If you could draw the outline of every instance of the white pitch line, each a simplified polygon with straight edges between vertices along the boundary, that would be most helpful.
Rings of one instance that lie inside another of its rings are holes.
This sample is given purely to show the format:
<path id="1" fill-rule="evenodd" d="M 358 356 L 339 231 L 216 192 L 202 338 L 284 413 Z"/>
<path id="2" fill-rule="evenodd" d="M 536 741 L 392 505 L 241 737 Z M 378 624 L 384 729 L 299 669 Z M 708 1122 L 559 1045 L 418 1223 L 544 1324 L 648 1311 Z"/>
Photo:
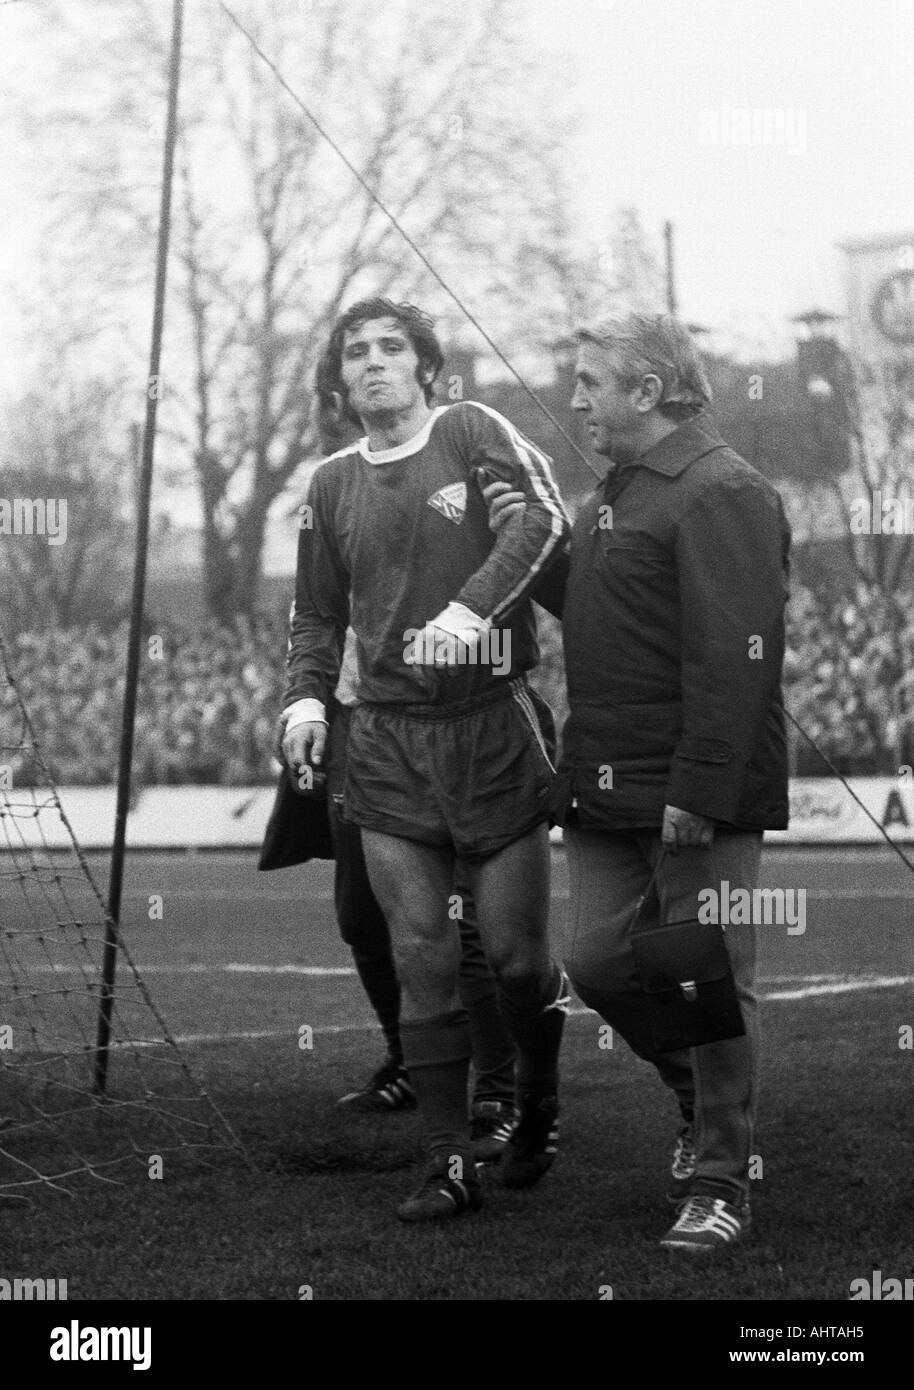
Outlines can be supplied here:
<path id="1" fill-rule="evenodd" d="M 169 888 L 161 894 L 166 901 L 188 900 L 200 902 L 263 903 L 295 903 L 301 906 L 304 900 L 301 891 L 255 890 L 246 891 L 201 887 L 189 888 Z M 311 889 L 307 896 L 309 900 L 331 901 L 334 897 L 333 887 Z M 124 904 L 145 904 L 148 896 L 144 890 L 132 889 L 124 895 Z"/>
<path id="2" fill-rule="evenodd" d="M 810 889 L 806 890 L 807 899 L 844 900 L 909 900 L 914 902 L 914 891 L 898 889 L 873 889 Z"/>
<path id="3" fill-rule="evenodd" d="M 270 975 L 298 975 L 314 977 L 353 977 L 358 972 L 352 967 L 329 967 L 292 964 L 272 965 L 249 963 L 206 964 L 197 962 L 185 964 L 175 963 L 148 964 L 136 967 L 140 977 L 149 975 L 227 973 Z M 28 974 L 44 974 L 91 973 L 89 966 L 84 966 L 41 962 L 27 967 Z"/>
<path id="4" fill-rule="evenodd" d="M 276 1038 L 294 1039 L 297 1047 L 299 1036 L 297 1030 L 283 1029 L 279 1030 L 260 1030 L 225 1033 L 178 1035 L 173 1040 L 176 1045 L 188 1045 L 246 1040 L 260 1040 Z M 374 1022 L 355 1024 L 316 1026 L 312 1028 L 312 1036 L 337 1034 L 356 1031 L 371 1031 L 380 1029 L 380 1025 Z M 137 1039 L 116 1042 L 111 1045 L 116 1048 L 143 1048 L 166 1047 L 170 1045 L 163 1039 Z"/>
<path id="5" fill-rule="evenodd" d="M 763 993 L 758 997 L 765 1002 L 780 1002 L 820 996 L 904 986 L 914 983 L 914 976 L 901 976 L 891 977 L 875 976 L 826 984 L 814 984 L 798 990 Z M 297 1039 L 297 1032 L 282 1030 L 264 1030 L 217 1034 L 198 1034 L 178 1036 L 174 1041 L 179 1045 L 185 1045 L 278 1038 Z M 312 1036 L 333 1035 L 357 1031 L 372 1031 L 380 1028 L 376 1022 L 355 1024 L 316 1026 L 312 1029 Z M 587 1007 L 578 1006 L 568 1009 L 569 1016 L 600 1016 Z M 154 1041 L 141 1041 L 123 1046 L 153 1047 L 165 1045 Z"/>
<path id="6" fill-rule="evenodd" d="M 184 900 L 202 903 L 229 902 L 236 904 L 247 903 L 294 903 L 300 907 L 303 900 L 300 892 L 242 892 L 231 890 L 195 889 L 170 889 L 161 895 L 165 900 L 174 902 Z M 914 890 L 874 887 L 870 888 L 810 888 L 805 890 L 808 899 L 838 900 L 843 901 L 910 900 L 914 903 Z M 334 896 L 332 888 L 321 888 L 308 893 L 309 900 L 330 901 Z M 147 897 L 145 893 L 132 892 L 125 895 L 125 902 L 146 904 Z M 569 900 L 569 890 L 558 890 L 551 895 L 553 901 L 562 902 Z M 775 887 L 764 883 L 761 887 Z"/>
<path id="7" fill-rule="evenodd" d="M 810 984 L 844 981 L 855 977 L 849 976 L 846 972 L 841 974 L 830 973 L 799 976 L 793 975 L 779 975 L 758 977 L 756 981 L 757 985 L 793 984 L 799 981 Z"/>
<path id="8" fill-rule="evenodd" d="M 814 900 L 868 901 L 897 900 L 907 900 L 914 903 L 914 889 L 883 889 L 875 886 L 871 888 L 849 888 L 845 889 L 833 888 L 814 888 L 804 889 L 807 899 Z M 567 901 L 570 896 L 569 891 L 563 890 L 552 893 L 552 901 Z M 776 885 L 763 883 L 758 886 L 763 890 L 772 889 Z M 794 889 L 793 885 L 781 885 L 781 889 L 788 887 Z"/>
<path id="9" fill-rule="evenodd" d="M 338 977 L 355 976 L 357 972 L 353 967 L 334 967 L 306 966 L 295 964 L 285 964 L 277 966 L 243 963 L 229 963 L 219 968 L 228 973 L 272 974 L 288 974 L 324 977 Z"/>
<path id="10" fill-rule="evenodd" d="M 791 858 L 820 860 L 824 857 L 836 859 L 842 863 L 901 863 L 896 850 L 890 849 L 881 838 L 867 848 L 849 847 L 854 842 L 808 842 L 804 845 L 772 841 L 765 841 L 762 858 L 769 853 L 778 859 Z M 906 852 L 911 846 L 911 841 L 898 838 L 894 841 Z"/>
<path id="11" fill-rule="evenodd" d="M 169 963 L 137 965 L 139 976 L 186 974 L 242 974 L 266 976 L 286 975 L 319 978 L 354 978 L 357 973 L 353 967 L 327 967 L 287 963 L 276 965 L 253 963 L 232 963 L 210 964 L 196 962 L 187 964 Z M 772 999 L 809 997 L 815 994 L 842 993 L 849 990 L 891 987 L 914 981 L 914 976 L 856 976 L 832 974 L 762 976 L 757 982 L 760 986 L 790 984 L 802 986 L 798 991 L 762 994 L 761 998 Z M 40 962 L 28 967 L 29 974 L 92 974 L 86 966 Z"/>
<path id="12" fill-rule="evenodd" d="M 787 1001 L 827 995 L 835 995 L 864 990 L 892 988 L 914 984 L 914 974 L 903 976 L 884 976 L 824 984 L 814 984 L 802 989 L 771 992 L 761 997 L 767 1001 Z"/>

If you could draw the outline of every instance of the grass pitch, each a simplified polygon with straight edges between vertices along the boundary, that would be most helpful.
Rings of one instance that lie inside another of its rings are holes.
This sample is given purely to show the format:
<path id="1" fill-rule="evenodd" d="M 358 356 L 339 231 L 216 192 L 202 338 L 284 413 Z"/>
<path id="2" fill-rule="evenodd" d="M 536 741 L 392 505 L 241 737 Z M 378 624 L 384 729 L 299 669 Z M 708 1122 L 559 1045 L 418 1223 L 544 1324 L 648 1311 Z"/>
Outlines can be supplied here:
<path id="1" fill-rule="evenodd" d="M 117 1184 L 83 1182 L 73 1198 L 42 1190 L 30 1204 L 0 1202 L 0 1277 L 66 1277 L 69 1299 L 296 1300 L 599 1300 L 762 1300 L 848 1299 L 852 1280 L 881 1269 L 884 1277 L 911 1276 L 909 1221 L 914 1135 L 909 1103 L 914 1053 L 902 1043 L 914 1020 L 911 1002 L 910 890 L 903 871 L 881 855 L 785 855 L 768 855 L 765 881 L 810 889 L 806 935 L 762 939 L 763 1090 L 757 1144 L 762 1174 L 753 1184 L 754 1231 L 745 1246 L 703 1264 L 662 1251 L 657 1243 L 670 1221 L 662 1194 L 678 1115 L 670 1095 L 623 1043 L 601 1050 L 596 1015 L 569 1018 L 564 1055 L 562 1142 L 556 1166 L 535 1189 L 509 1193 L 488 1173 L 484 1210 L 441 1227 L 402 1226 L 393 1215 L 397 1202 L 414 1184 L 420 1152 L 416 1114 L 367 1117 L 339 1112 L 334 1100 L 380 1061 L 380 1038 L 353 976 L 318 972 L 346 970 L 349 959 L 333 928 L 328 867 L 257 877 L 242 857 L 133 858 L 126 919 L 132 949 L 161 1008 L 183 1044 L 196 1071 L 249 1150 L 251 1169 L 227 1154 L 214 1154 L 211 1167 L 167 1157 L 161 1179 L 148 1178 L 142 1161 Z M 142 905 L 153 891 L 165 896 L 163 922 L 144 921 Z M 313 1047 L 299 1047 L 301 1024 L 313 1027 Z M 557 856 L 556 895 L 565 890 L 561 857 Z"/>

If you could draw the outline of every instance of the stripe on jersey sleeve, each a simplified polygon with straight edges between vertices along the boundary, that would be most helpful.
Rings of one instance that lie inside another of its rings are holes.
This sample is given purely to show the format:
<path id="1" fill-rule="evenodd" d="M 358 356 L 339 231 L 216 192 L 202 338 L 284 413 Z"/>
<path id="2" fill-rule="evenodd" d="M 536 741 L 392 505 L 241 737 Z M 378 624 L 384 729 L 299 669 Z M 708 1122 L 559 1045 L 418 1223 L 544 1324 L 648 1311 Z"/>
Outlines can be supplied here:
<path id="1" fill-rule="evenodd" d="M 477 401 L 468 401 L 464 403 L 480 410 L 492 418 L 503 430 L 536 495 L 544 505 L 550 517 L 550 532 L 540 552 L 529 567 L 527 578 L 513 589 L 490 615 L 491 622 L 508 610 L 521 594 L 529 588 L 531 581 L 543 568 L 547 560 L 567 534 L 570 523 L 552 474 L 549 458 L 521 434 L 511 422 L 489 406 Z"/>

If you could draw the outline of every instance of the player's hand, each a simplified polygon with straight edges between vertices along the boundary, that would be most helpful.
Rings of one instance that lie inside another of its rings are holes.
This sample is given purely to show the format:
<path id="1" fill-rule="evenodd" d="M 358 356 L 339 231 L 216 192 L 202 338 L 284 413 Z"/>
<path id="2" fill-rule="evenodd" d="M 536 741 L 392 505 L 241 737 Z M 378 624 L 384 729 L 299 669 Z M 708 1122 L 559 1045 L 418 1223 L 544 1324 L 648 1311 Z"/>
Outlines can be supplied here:
<path id="1" fill-rule="evenodd" d="M 662 844 L 668 852 L 675 854 L 681 849 L 693 847 L 710 848 L 714 837 L 714 822 L 706 817 L 668 805 L 664 809 L 662 828 Z"/>
<path id="2" fill-rule="evenodd" d="M 309 721 L 295 724 L 285 735 L 282 742 L 282 750 L 287 764 L 294 773 L 298 773 L 310 763 L 315 768 L 321 764 L 327 739 L 328 725 L 322 721 Z"/>
<path id="3" fill-rule="evenodd" d="M 415 639 L 414 648 L 415 655 L 413 664 L 421 666 L 448 667 L 455 667 L 466 664 L 477 643 L 477 634 L 471 629 L 467 629 L 461 638 L 429 621 Z"/>
<path id="4" fill-rule="evenodd" d="M 523 493 L 512 488 L 510 484 L 499 479 L 482 488 L 482 495 L 489 509 L 489 521 L 490 529 L 497 533 L 515 516 L 523 515 L 526 508 L 526 501 Z"/>

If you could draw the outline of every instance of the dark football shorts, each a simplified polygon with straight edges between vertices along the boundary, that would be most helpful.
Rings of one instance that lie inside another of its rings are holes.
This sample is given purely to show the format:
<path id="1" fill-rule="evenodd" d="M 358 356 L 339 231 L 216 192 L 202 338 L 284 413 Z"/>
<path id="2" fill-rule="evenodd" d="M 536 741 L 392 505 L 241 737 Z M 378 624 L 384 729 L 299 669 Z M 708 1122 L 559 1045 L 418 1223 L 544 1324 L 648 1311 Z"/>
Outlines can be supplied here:
<path id="1" fill-rule="evenodd" d="M 479 697 L 454 705 L 359 704 L 352 713 L 343 806 L 344 817 L 366 829 L 430 845 L 450 846 L 463 858 L 487 858 L 549 819 L 550 796 L 554 778 L 551 710 L 519 677 Z"/>

